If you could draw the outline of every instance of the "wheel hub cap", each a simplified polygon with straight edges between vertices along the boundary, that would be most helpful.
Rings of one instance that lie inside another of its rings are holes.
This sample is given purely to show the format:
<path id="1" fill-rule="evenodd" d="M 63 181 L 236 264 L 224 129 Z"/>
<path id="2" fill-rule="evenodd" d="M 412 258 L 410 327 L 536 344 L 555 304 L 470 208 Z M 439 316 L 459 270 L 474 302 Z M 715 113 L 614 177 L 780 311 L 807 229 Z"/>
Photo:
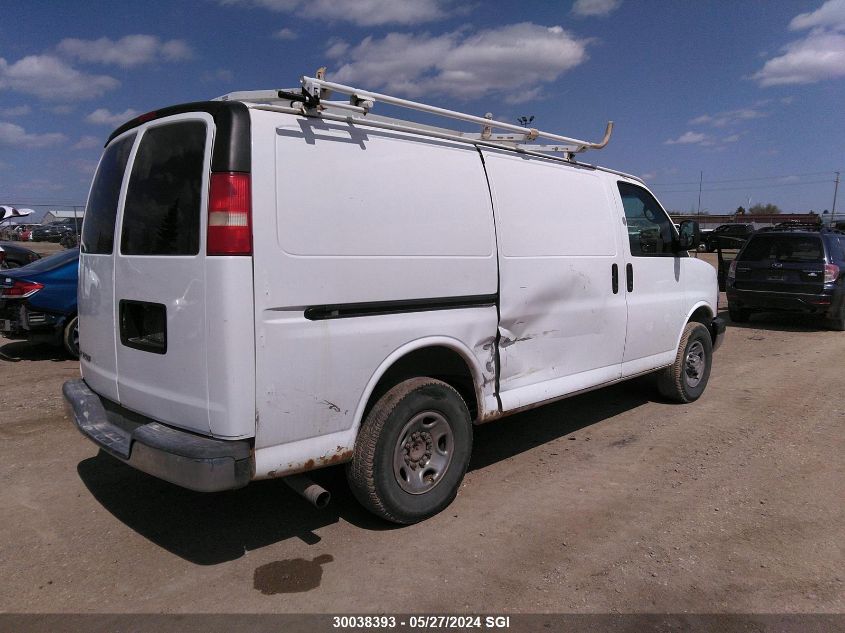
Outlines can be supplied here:
<path id="1" fill-rule="evenodd" d="M 441 413 L 434 411 L 427 411 L 415 415 L 405 424 L 398 437 L 394 452 L 393 468 L 396 481 L 403 490 L 412 494 L 422 494 L 429 491 L 438 484 L 450 466 L 454 445 L 454 437 L 451 426 Z"/>
<path id="2" fill-rule="evenodd" d="M 703 345 L 699 341 L 695 341 L 688 349 L 685 361 L 685 380 L 690 387 L 695 387 L 701 382 L 706 364 L 705 359 L 705 354 Z"/>

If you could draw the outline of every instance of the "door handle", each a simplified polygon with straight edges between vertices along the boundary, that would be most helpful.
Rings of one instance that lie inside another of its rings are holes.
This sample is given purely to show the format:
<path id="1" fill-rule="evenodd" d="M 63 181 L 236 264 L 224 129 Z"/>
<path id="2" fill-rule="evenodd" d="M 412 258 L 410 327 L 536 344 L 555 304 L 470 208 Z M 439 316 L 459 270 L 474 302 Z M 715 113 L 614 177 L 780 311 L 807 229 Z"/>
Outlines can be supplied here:
<path id="1" fill-rule="evenodd" d="M 618 270 L 618 266 L 614 263 L 612 266 L 612 288 L 613 294 L 617 294 L 619 289 Z"/>
<path id="2" fill-rule="evenodd" d="M 626 272 L 627 292 L 633 292 L 634 285 L 633 276 L 633 269 L 632 264 L 628 263 L 626 266 Z"/>

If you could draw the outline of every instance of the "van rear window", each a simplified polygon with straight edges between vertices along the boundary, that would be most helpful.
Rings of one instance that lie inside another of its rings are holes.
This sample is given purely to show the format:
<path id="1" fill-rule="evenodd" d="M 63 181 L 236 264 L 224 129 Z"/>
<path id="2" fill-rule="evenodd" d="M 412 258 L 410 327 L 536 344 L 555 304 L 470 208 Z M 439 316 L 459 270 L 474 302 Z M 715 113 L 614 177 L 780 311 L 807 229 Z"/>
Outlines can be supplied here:
<path id="1" fill-rule="evenodd" d="M 96 174 L 86 210 L 81 242 L 82 252 L 92 254 L 111 254 L 113 249 L 115 222 L 119 195 L 129 155 L 136 135 L 132 134 L 114 143 L 106 149 Z"/>
<path id="2" fill-rule="evenodd" d="M 752 237 L 739 258 L 743 261 L 755 261 L 768 260 L 782 262 L 821 262 L 824 258 L 823 246 L 820 237 L 809 235 L 791 235 L 757 234 Z"/>
<path id="3" fill-rule="evenodd" d="M 121 240 L 121 252 L 125 255 L 195 255 L 199 252 L 201 192 L 206 138 L 206 123 L 199 121 L 186 121 L 154 127 L 144 133 L 134 160 L 126 197 Z"/>

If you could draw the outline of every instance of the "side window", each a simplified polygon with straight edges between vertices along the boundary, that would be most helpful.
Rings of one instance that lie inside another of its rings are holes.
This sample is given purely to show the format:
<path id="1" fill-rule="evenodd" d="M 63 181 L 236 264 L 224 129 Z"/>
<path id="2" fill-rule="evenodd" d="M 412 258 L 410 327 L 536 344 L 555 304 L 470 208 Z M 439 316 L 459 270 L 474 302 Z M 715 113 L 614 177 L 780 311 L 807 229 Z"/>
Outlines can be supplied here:
<path id="1" fill-rule="evenodd" d="M 649 192 L 642 188 L 632 184 L 619 181 L 618 186 L 625 213 L 631 253 L 634 256 L 674 256 L 673 244 L 674 234 L 673 224 L 654 197 Z"/>
<path id="2" fill-rule="evenodd" d="M 125 201 L 120 252 L 126 255 L 196 255 L 199 251 L 200 207 L 206 137 L 206 124 L 200 121 L 185 121 L 154 127 L 146 131 L 141 139 L 133 164 Z"/>
<path id="3" fill-rule="evenodd" d="M 96 174 L 86 210 L 81 242 L 81 252 L 92 254 L 111 254 L 113 250 L 115 223 L 119 195 L 129 155 L 135 139 L 135 133 L 114 143 L 106 149 Z"/>

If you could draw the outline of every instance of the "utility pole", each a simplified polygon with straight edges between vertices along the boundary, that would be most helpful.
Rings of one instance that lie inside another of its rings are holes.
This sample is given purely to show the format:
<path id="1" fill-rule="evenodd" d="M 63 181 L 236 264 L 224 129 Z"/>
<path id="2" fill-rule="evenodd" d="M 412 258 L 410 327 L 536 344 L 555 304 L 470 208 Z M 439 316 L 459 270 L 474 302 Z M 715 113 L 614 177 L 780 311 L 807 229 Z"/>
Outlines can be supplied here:
<path id="1" fill-rule="evenodd" d="M 702 192 L 703 174 L 703 169 L 700 173 L 699 195 L 698 198 L 698 210 L 699 220 L 700 222 L 701 208 L 701 196 Z"/>
<path id="2" fill-rule="evenodd" d="M 836 174 L 834 195 L 832 208 L 831 211 L 831 221 L 835 223 L 836 205 L 837 195 L 838 191 L 838 187 L 840 179 L 840 172 L 836 170 L 835 174 Z"/>

